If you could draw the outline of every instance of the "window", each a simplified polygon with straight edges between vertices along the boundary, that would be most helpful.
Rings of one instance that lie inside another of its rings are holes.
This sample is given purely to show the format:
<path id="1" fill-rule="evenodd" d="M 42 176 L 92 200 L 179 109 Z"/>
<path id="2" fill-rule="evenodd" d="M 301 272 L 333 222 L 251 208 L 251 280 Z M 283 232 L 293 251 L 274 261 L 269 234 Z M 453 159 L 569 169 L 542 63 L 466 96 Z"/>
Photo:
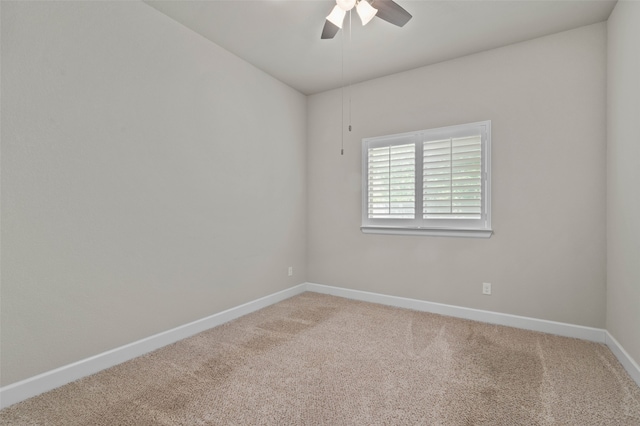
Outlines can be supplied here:
<path id="1" fill-rule="evenodd" d="M 475 123 L 394 135 L 363 139 L 363 186 L 362 231 L 366 233 L 416 234 L 450 236 L 491 237 L 490 206 L 490 121 Z"/>

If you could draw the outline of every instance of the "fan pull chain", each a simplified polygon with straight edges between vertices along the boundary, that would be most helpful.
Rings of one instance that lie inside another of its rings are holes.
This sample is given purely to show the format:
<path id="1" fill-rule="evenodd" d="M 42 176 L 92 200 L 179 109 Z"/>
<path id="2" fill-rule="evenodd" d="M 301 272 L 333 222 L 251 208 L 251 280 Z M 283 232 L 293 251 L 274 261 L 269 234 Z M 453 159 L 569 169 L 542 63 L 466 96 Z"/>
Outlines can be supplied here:
<path id="1" fill-rule="evenodd" d="M 344 58 L 345 54 L 345 35 L 343 31 L 342 38 L 342 47 L 341 68 L 342 66 L 341 75 L 341 99 L 342 97 L 341 108 L 341 155 L 344 155 L 344 105 L 345 101 L 344 97 L 345 75 L 345 62 Z M 348 99 L 349 97 L 348 118 L 348 131 L 352 132 L 352 82 L 349 78 Z M 349 14 L 349 46 L 351 46 L 352 40 L 352 13 L 350 9 Z"/>
<path id="2" fill-rule="evenodd" d="M 352 81 L 350 77 L 349 80 L 349 124 L 348 129 L 350 133 L 352 130 L 352 118 L 351 120 L 352 110 L 351 106 L 352 102 Z M 349 13 L 349 46 L 351 49 L 352 45 L 352 10 L 350 10 Z"/>
<path id="3" fill-rule="evenodd" d="M 342 43 L 341 62 L 341 155 L 344 155 L 344 57 L 345 43 L 344 41 L 345 37 L 344 32 L 341 36 Z"/>

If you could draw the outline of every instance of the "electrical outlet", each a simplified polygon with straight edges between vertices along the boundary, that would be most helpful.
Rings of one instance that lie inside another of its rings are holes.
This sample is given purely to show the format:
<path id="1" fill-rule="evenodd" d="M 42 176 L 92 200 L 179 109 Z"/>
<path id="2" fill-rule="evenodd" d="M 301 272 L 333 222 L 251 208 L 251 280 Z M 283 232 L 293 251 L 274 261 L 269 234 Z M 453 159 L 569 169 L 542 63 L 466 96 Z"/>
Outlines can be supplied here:
<path id="1" fill-rule="evenodd" d="M 491 283 L 483 283 L 482 293 L 485 295 L 491 295 L 492 293 L 491 287 Z"/>
<path id="2" fill-rule="evenodd" d="M 288 268 L 288 276 L 293 276 L 293 268 L 294 267 L 290 266 Z"/>

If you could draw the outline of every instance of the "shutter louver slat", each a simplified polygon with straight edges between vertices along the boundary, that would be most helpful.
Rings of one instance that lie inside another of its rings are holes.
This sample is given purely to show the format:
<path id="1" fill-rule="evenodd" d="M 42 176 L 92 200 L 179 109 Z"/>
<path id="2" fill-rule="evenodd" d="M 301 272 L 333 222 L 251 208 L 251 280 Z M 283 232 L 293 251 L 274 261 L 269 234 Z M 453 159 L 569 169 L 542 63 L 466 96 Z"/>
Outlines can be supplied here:
<path id="1" fill-rule="evenodd" d="M 369 219 L 413 219 L 415 214 L 415 144 L 404 144 L 406 145 L 386 146 L 368 149 L 368 200 L 367 213 Z"/>

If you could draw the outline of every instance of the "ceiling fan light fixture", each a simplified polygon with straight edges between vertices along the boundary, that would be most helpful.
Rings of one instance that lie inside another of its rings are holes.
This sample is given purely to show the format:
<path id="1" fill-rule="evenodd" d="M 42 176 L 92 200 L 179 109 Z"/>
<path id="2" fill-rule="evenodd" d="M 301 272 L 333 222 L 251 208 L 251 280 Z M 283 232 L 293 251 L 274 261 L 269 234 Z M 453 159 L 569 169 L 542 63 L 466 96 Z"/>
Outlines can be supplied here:
<path id="1" fill-rule="evenodd" d="M 356 0 L 336 0 L 337 6 L 339 6 L 345 12 L 350 10 L 355 6 L 356 2 Z"/>
<path id="2" fill-rule="evenodd" d="M 342 27 L 345 15 L 346 15 L 346 11 L 342 9 L 339 5 L 336 5 L 331 12 L 326 18 L 327 20 L 339 28 L 342 29 Z"/>
<path id="3" fill-rule="evenodd" d="M 372 7 L 370 3 L 366 0 L 360 0 L 356 8 L 359 16 L 362 22 L 363 26 L 370 22 L 377 13 L 379 9 Z"/>

